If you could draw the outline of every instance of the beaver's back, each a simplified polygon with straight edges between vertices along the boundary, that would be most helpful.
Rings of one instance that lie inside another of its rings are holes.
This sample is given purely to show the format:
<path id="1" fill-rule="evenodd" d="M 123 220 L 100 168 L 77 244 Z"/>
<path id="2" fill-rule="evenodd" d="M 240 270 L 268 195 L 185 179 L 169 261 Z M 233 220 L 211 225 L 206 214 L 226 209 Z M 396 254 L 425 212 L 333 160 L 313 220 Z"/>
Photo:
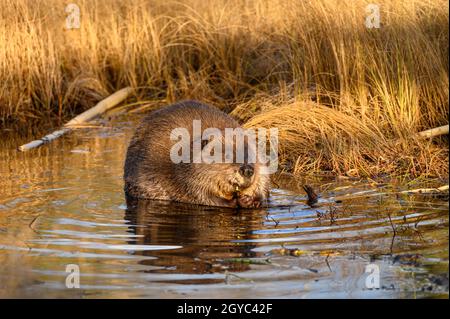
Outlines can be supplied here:
<path id="1" fill-rule="evenodd" d="M 196 194 L 189 194 L 190 190 L 180 175 L 185 174 L 190 168 L 189 163 L 176 164 L 171 161 L 170 151 L 174 141 L 170 140 L 170 134 L 174 128 L 183 128 L 187 129 L 192 139 L 193 120 L 200 120 L 202 130 L 210 127 L 220 129 L 240 127 L 233 118 L 214 107 L 195 101 L 182 101 L 153 112 L 146 116 L 136 131 L 131 141 L 127 152 L 124 171 L 125 189 L 126 194 L 135 197 L 169 200 L 177 196 L 192 196 Z"/>

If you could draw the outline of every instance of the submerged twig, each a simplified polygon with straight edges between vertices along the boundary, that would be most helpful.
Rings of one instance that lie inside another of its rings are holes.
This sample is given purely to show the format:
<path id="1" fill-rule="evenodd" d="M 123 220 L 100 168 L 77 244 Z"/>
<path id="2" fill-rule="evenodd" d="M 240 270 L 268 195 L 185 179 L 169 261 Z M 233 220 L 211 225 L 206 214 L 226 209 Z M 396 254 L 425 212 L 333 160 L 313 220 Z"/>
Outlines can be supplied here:
<path id="1" fill-rule="evenodd" d="M 330 271 L 331 272 L 333 272 L 331 267 L 329 263 L 329 258 L 330 254 L 327 254 L 326 258 L 325 259 L 326 264 Z"/>
<path id="2" fill-rule="evenodd" d="M 279 221 L 275 220 L 271 215 L 270 217 L 275 224 L 275 227 L 277 227 L 279 223 Z"/>
<path id="3" fill-rule="evenodd" d="M 29 223 L 29 227 L 33 232 L 38 233 L 40 233 L 33 228 L 35 227 L 33 227 L 37 220 L 41 215 L 40 214 L 38 215 Z"/>
<path id="4" fill-rule="evenodd" d="M 392 229 L 393 230 L 393 234 L 390 247 L 390 253 L 392 256 L 393 252 L 393 247 L 394 243 L 397 233 L 396 227 L 394 225 L 392 221 L 391 216 L 392 215 L 388 214 L 389 221 Z"/>

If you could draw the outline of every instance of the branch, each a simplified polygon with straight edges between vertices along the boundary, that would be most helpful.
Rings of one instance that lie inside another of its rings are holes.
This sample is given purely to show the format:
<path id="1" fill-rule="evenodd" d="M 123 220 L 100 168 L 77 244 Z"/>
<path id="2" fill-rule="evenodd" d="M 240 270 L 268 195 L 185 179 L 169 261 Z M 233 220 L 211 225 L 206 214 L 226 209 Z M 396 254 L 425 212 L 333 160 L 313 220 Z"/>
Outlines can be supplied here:
<path id="1" fill-rule="evenodd" d="M 112 108 L 127 98 L 132 91 L 132 87 L 127 87 L 120 90 L 99 102 L 95 106 L 88 110 L 80 114 L 65 124 L 63 128 L 59 130 L 53 132 L 47 135 L 42 138 L 28 143 L 23 145 L 19 146 L 18 151 L 26 151 L 38 147 L 42 145 L 50 142 L 58 138 L 81 124 L 89 121 L 103 113 Z"/>
<path id="2" fill-rule="evenodd" d="M 430 138 L 441 135 L 448 134 L 449 132 L 449 125 L 445 125 L 443 126 L 427 130 L 418 133 L 416 134 L 420 137 Z"/>

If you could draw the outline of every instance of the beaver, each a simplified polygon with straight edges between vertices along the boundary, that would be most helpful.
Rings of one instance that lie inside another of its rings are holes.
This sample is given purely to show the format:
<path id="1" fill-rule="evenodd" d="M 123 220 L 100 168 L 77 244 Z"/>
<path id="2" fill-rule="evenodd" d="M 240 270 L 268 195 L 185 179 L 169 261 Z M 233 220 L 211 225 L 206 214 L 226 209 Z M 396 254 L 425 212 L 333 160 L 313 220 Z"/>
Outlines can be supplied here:
<path id="1" fill-rule="evenodd" d="M 223 134 L 226 128 L 235 129 L 240 127 L 239 123 L 229 115 L 212 106 L 196 101 L 189 100 L 176 103 L 155 111 L 146 116 L 136 130 L 128 147 L 124 168 L 125 195 L 135 198 L 162 200 L 202 205 L 238 208 L 257 208 L 267 202 L 269 192 L 270 178 L 267 172 L 267 166 L 257 161 L 250 161 L 246 154 L 243 161 L 236 161 L 237 155 L 232 160 L 207 163 L 192 160 L 194 155 L 190 156 L 190 161 L 175 163 L 171 157 L 171 150 L 176 141 L 170 138 L 174 129 L 183 128 L 193 136 L 194 120 L 200 120 L 202 128 L 216 128 Z M 245 145 L 245 154 L 256 151 L 248 141 Z M 232 148 L 235 156 L 236 154 L 236 139 L 232 139 Z M 220 139 L 224 149 L 229 141 Z M 202 150 L 208 143 L 201 141 Z M 191 140 L 191 149 L 194 144 Z"/>

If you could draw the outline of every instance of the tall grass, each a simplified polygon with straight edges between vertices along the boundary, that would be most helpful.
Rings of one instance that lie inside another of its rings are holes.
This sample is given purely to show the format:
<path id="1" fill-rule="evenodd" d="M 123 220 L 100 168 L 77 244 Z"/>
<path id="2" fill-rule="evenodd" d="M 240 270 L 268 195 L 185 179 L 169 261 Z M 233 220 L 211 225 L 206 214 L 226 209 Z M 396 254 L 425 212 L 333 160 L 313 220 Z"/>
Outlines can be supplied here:
<path id="1" fill-rule="evenodd" d="M 448 123 L 448 2 L 443 0 L 379 0 L 381 28 L 369 29 L 365 26 L 366 6 L 373 1 L 303 0 L 229 0 L 202 1 L 86 0 L 73 1 L 81 8 L 81 29 L 65 30 L 65 3 L 57 0 L 3 0 L 0 5 L 0 118 L 3 123 L 28 123 L 35 118 L 65 118 L 91 106 L 95 101 L 117 89 L 127 85 L 139 87 L 138 99 L 169 102 L 184 98 L 194 98 L 213 103 L 252 124 L 270 123 L 279 125 L 285 138 L 283 158 L 296 164 L 297 170 L 332 170 L 339 173 L 353 169 L 364 175 L 383 172 L 446 175 L 448 170 L 438 163 L 448 163 L 447 140 L 440 140 L 435 144 L 409 140 L 414 132 Z M 389 166 L 380 162 L 382 157 L 394 164 L 400 152 L 404 156 L 413 156 L 413 164 Z M 308 154 L 324 154 L 323 141 L 328 152 L 323 161 L 304 161 Z M 304 137 L 310 130 L 321 130 L 322 142 Z M 337 131 L 347 134 L 353 141 L 344 147 L 342 136 Z M 313 101 L 319 106 L 311 112 L 309 101 Z M 327 140 L 331 133 L 337 140 Z M 362 152 L 360 143 L 367 140 Z"/>

